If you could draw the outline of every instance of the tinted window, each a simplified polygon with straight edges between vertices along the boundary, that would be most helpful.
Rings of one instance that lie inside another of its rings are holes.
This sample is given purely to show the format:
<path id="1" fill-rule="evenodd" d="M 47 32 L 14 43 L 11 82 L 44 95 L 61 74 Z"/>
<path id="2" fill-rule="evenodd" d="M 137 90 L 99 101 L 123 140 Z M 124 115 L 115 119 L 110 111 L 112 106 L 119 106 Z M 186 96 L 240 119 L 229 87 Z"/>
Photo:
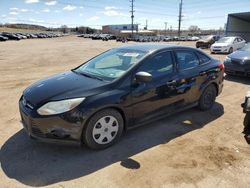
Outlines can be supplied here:
<path id="1" fill-rule="evenodd" d="M 178 69 L 180 70 L 184 70 L 188 69 L 193 68 L 199 65 L 199 61 L 197 57 L 193 52 L 187 51 L 176 51 L 176 57 L 178 64 Z"/>
<path id="2" fill-rule="evenodd" d="M 173 70 L 173 63 L 172 59 L 171 54 L 170 52 L 162 52 L 145 61 L 142 66 L 138 69 L 138 72 L 141 71 L 147 72 L 151 74 L 154 77 L 152 78 L 157 78 L 157 77 L 165 75 L 172 72 Z"/>
<path id="3" fill-rule="evenodd" d="M 208 63 L 210 60 L 211 59 L 207 56 L 199 52 L 197 52 L 197 54 L 201 64 Z"/>
<path id="4" fill-rule="evenodd" d="M 241 38 L 237 38 L 238 42 L 242 42 L 242 39 Z"/>

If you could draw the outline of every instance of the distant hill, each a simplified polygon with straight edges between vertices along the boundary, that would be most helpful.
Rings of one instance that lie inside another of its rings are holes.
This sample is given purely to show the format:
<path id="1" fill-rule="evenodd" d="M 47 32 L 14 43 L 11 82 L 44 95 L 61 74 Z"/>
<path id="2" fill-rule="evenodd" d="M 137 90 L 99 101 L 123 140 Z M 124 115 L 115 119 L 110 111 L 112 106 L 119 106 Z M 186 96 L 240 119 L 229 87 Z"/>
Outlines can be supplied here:
<path id="1" fill-rule="evenodd" d="M 4 27 L 10 28 L 21 29 L 36 30 L 40 30 L 44 31 L 42 30 L 46 31 L 47 29 L 46 27 L 38 25 L 24 24 L 5 24 Z"/>

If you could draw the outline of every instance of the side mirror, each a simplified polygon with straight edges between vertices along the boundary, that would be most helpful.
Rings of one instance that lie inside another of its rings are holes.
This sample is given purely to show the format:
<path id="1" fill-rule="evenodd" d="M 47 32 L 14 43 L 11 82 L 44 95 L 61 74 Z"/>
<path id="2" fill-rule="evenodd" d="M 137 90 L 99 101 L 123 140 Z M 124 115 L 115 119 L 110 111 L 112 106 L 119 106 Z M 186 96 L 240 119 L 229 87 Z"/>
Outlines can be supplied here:
<path id="1" fill-rule="evenodd" d="M 152 79 L 152 75 L 150 73 L 146 72 L 137 72 L 135 75 L 136 82 L 140 82 L 145 83 L 150 82 Z"/>

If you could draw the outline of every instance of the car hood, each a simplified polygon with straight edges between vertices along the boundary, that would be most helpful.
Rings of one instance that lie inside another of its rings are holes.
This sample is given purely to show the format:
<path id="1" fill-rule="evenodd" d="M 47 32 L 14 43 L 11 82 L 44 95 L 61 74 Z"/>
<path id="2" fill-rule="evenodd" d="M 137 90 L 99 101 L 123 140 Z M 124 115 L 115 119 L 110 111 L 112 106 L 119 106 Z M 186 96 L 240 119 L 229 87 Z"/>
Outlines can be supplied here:
<path id="1" fill-rule="evenodd" d="M 224 46 L 222 47 L 230 45 L 229 43 L 219 43 L 217 42 L 212 45 L 213 46 Z"/>
<path id="2" fill-rule="evenodd" d="M 236 51 L 228 56 L 231 58 L 234 59 L 249 60 L 250 60 L 250 52 L 241 50 L 237 50 L 239 51 Z"/>
<path id="3" fill-rule="evenodd" d="M 201 39 L 200 39 L 196 42 L 207 43 L 211 40 Z"/>
<path id="4" fill-rule="evenodd" d="M 46 79 L 39 81 L 33 84 L 26 89 L 23 94 L 26 100 L 35 106 L 43 103 L 49 101 L 56 100 L 60 100 L 70 98 L 84 97 L 99 93 L 103 88 L 102 86 L 106 85 L 110 82 L 107 82 L 91 78 L 75 73 L 70 71 L 55 75 Z"/>

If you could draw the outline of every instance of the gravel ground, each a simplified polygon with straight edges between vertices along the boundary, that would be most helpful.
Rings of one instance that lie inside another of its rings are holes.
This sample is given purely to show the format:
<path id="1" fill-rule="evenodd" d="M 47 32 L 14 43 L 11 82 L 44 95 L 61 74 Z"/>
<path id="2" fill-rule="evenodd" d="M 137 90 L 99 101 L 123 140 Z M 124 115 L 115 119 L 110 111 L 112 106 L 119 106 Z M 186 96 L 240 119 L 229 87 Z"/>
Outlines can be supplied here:
<path id="1" fill-rule="evenodd" d="M 1 165 L 0 176 L 1 187 L 39 187 L 43 186 L 54 187 L 144 187 L 158 187 L 162 188 L 169 187 L 249 187 L 250 181 L 250 149 L 244 138 L 243 131 L 243 114 L 240 105 L 247 90 L 250 90 L 250 79 L 225 77 L 223 93 L 218 97 L 216 105 L 209 112 L 202 112 L 194 108 L 177 114 L 159 121 L 133 130 L 123 135 L 120 141 L 114 146 L 102 151 L 91 151 L 86 148 L 40 143 L 29 139 L 21 126 L 18 108 L 18 101 L 24 89 L 32 83 L 40 79 L 75 67 L 93 56 L 113 47 L 124 44 L 113 41 L 105 42 L 68 36 L 63 38 L 22 40 L 18 42 L 12 41 L 0 43 L 0 143 L 1 147 L 0 156 Z M 226 55 L 213 55 L 222 61 Z M 194 42 L 182 42 L 182 44 L 194 46 Z"/>

